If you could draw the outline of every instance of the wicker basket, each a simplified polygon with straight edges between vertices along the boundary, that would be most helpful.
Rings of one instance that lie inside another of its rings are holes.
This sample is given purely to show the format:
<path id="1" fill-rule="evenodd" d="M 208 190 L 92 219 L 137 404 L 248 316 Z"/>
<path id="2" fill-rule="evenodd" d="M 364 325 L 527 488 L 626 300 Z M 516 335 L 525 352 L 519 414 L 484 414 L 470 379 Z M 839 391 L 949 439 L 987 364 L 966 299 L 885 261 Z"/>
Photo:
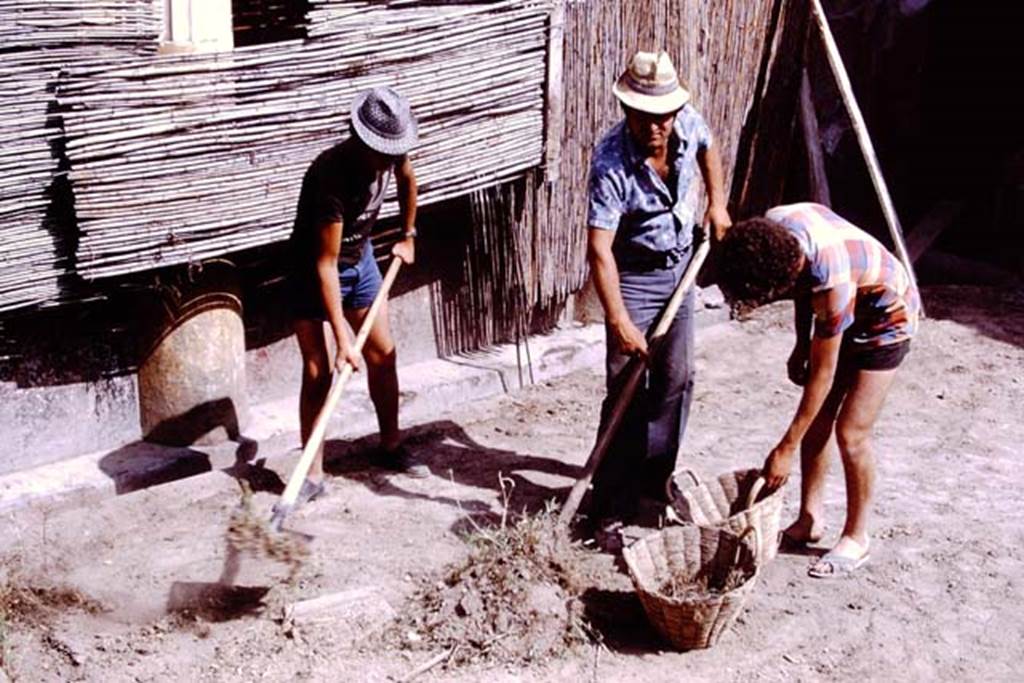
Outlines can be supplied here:
<path id="1" fill-rule="evenodd" d="M 695 524 L 702 527 L 723 528 L 739 534 L 752 527 L 757 529 L 760 540 L 757 559 L 760 567 L 775 557 L 777 553 L 783 495 L 783 488 L 778 489 L 758 499 L 765 483 L 759 469 L 746 469 L 724 473 L 712 482 L 702 482 L 692 471 L 684 470 L 676 473 L 669 481 L 670 512 L 674 512 L 677 521 Z M 676 478 L 689 478 L 688 488 L 683 488 L 676 483 Z"/>
<path id="2" fill-rule="evenodd" d="M 622 552 L 625 562 L 647 616 L 658 632 L 676 648 L 684 650 L 712 647 L 736 620 L 756 582 L 757 566 L 755 559 L 756 543 L 725 530 L 686 525 L 668 527 L 629 546 Z M 702 576 L 718 583 L 731 570 L 740 570 L 749 575 L 741 584 L 725 592 L 694 592 L 681 597 L 670 597 L 662 592 L 662 587 L 672 579 L 690 584 Z"/>

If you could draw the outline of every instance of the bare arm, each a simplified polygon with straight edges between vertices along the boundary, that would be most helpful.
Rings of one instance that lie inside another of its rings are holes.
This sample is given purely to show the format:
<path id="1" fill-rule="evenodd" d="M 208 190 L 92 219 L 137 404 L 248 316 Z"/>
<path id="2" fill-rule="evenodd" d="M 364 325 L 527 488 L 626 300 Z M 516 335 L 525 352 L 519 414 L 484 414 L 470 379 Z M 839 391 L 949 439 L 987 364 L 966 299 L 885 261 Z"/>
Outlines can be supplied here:
<path id="1" fill-rule="evenodd" d="M 798 292 L 794 299 L 794 318 L 795 342 L 794 347 L 787 363 L 787 370 L 789 378 L 793 383 L 802 386 L 806 383 L 808 374 L 808 367 L 811 343 L 811 334 L 813 317 L 810 294 Z"/>
<path id="2" fill-rule="evenodd" d="M 841 334 L 828 338 L 814 337 L 810 343 L 809 376 L 796 414 L 782 440 L 783 443 L 795 448 L 803 438 L 811 423 L 820 410 L 832 386 L 836 371 L 842 338 Z"/>
<path id="3" fill-rule="evenodd" d="M 320 293 L 329 324 L 332 330 L 338 351 L 335 367 L 339 367 L 344 362 L 349 362 L 354 368 L 358 368 L 358 356 L 354 353 L 345 328 L 339 284 L 338 264 L 343 228 L 341 220 L 322 225 L 318 233 L 316 269 Z"/>
<path id="4" fill-rule="evenodd" d="M 717 147 L 713 145 L 698 151 L 697 158 L 705 185 L 708 201 L 708 206 L 705 217 L 705 224 L 712 227 L 712 238 L 717 241 L 723 238 L 726 230 L 731 227 L 732 222 L 727 210 L 727 203 L 724 185 L 724 176 L 722 159 Z"/>
<path id="5" fill-rule="evenodd" d="M 838 361 L 843 334 L 838 334 L 828 338 L 814 337 L 810 343 L 809 375 L 796 413 L 788 429 L 765 463 L 765 477 L 769 487 L 776 488 L 784 484 L 790 472 L 794 454 L 810 425 L 821 409 L 832 387 Z"/>
<path id="6" fill-rule="evenodd" d="M 605 313 L 605 319 L 617 340 L 621 351 L 627 354 L 647 358 L 647 341 L 643 334 L 632 321 L 622 299 L 619 283 L 619 273 L 611 248 L 615 235 L 613 231 L 594 228 L 588 230 L 588 259 L 596 290 Z"/>
<path id="7" fill-rule="evenodd" d="M 404 263 L 409 264 L 413 263 L 415 259 L 415 235 L 418 191 L 417 179 L 410 160 L 407 155 L 396 169 L 396 181 L 400 211 L 400 218 L 405 238 L 396 244 L 392 251 L 393 255 L 401 258 Z"/>

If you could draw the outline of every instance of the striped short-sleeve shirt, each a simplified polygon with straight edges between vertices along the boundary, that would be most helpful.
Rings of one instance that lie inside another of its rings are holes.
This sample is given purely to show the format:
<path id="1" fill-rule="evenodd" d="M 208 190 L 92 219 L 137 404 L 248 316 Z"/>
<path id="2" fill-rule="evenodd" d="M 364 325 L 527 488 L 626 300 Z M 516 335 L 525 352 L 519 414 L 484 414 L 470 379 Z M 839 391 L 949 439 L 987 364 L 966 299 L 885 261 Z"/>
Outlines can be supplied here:
<path id="1" fill-rule="evenodd" d="M 776 207 L 767 212 L 766 217 L 781 224 L 794 234 L 808 260 L 812 291 L 815 336 L 826 338 L 845 333 L 853 343 L 866 347 L 876 347 L 908 340 L 916 333 L 920 307 L 920 298 L 902 263 L 876 239 L 822 205 L 811 203 L 801 203 Z"/>

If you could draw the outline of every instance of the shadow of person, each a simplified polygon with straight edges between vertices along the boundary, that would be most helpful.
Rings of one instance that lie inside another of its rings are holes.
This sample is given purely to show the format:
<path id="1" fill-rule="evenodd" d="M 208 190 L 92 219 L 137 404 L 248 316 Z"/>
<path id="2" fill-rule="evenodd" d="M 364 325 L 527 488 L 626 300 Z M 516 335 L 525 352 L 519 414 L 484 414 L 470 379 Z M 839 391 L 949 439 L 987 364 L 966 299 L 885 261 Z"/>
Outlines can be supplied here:
<path id="1" fill-rule="evenodd" d="M 788 555 L 802 557 L 811 557 L 815 558 L 823 556 L 828 551 L 827 547 L 811 544 L 791 541 L 786 538 L 780 533 L 780 539 L 777 552 L 780 555 Z"/>
<path id="2" fill-rule="evenodd" d="M 569 487 L 580 474 L 580 468 L 551 458 L 484 446 L 468 435 L 460 424 L 447 420 L 442 420 L 419 425 L 406 430 L 404 443 L 430 469 L 433 475 L 464 486 L 494 491 L 508 500 L 509 512 L 534 513 L 545 508 L 551 500 L 561 500 Z M 377 494 L 434 501 L 457 507 L 468 512 L 473 523 L 495 523 L 499 518 L 490 504 L 479 500 L 466 501 L 426 494 L 400 486 L 404 478 L 376 467 L 371 458 L 377 439 L 374 435 L 349 442 L 331 440 L 325 444 L 325 469 L 328 474 L 359 482 Z M 525 476 L 524 472 L 567 479 L 566 484 L 551 486 L 540 484 Z"/>
<path id="3" fill-rule="evenodd" d="M 266 467 L 266 458 L 257 458 L 259 447 L 259 441 L 240 435 L 234 440 L 238 444 L 235 455 L 235 463 L 222 471 L 240 482 L 246 482 L 252 492 L 263 491 L 278 495 L 283 494 L 285 483 L 277 472 Z"/>

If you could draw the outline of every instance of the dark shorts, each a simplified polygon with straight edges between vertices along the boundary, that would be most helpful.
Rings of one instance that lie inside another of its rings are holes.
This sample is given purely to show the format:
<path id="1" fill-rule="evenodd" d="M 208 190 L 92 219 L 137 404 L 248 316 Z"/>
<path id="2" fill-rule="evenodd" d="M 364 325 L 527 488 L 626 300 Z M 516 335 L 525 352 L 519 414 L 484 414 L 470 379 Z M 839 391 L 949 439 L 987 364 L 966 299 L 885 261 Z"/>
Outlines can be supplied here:
<path id="1" fill-rule="evenodd" d="M 892 370 L 898 367 L 906 356 L 910 349 L 910 340 L 880 346 L 864 348 L 859 348 L 847 339 L 844 339 L 840 351 L 840 365 L 866 371 L 881 371 Z"/>
<path id="2" fill-rule="evenodd" d="M 373 253 L 372 244 L 367 240 L 361 258 L 356 264 L 348 266 L 339 266 L 339 285 L 343 309 L 364 309 L 369 307 L 381 289 L 382 277 Z M 299 319 L 326 320 L 326 313 L 315 277 L 294 277 L 289 278 L 289 296 L 291 303 L 292 318 Z"/>

